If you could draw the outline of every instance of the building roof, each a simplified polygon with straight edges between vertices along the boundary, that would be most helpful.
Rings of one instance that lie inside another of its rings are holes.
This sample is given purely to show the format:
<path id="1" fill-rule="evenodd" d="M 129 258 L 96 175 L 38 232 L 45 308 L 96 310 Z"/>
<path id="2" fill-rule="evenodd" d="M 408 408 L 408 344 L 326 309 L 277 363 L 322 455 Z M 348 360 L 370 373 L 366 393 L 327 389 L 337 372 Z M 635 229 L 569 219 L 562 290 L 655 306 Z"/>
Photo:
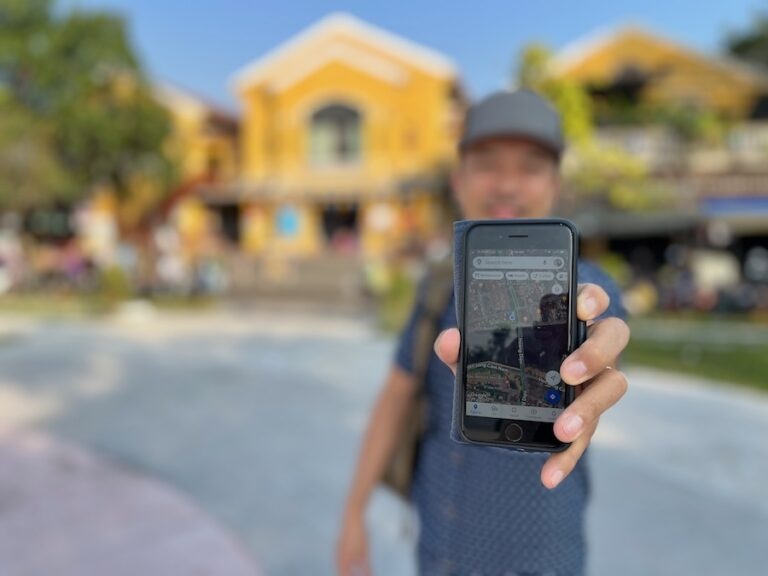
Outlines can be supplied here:
<path id="1" fill-rule="evenodd" d="M 555 75 L 565 74 L 596 53 L 609 48 L 611 44 L 629 36 L 638 36 L 655 43 L 664 45 L 669 48 L 696 60 L 703 61 L 727 74 L 734 75 L 743 80 L 763 88 L 768 88 L 768 71 L 756 66 L 728 56 L 706 54 L 651 31 L 643 26 L 636 23 L 632 23 L 599 29 L 567 45 L 555 55 L 551 63 L 552 71 Z"/>
<path id="2" fill-rule="evenodd" d="M 188 111 L 196 115 L 202 115 L 207 114 L 211 116 L 236 125 L 239 121 L 237 113 L 192 92 L 181 88 L 168 82 L 163 81 L 157 82 L 153 85 L 153 92 L 156 99 L 163 105 L 171 110 L 182 111 Z"/>
<path id="3" fill-rule="evenodd" d="M 366 68 L 368 72 L 387 74 L 387 67 L 390 75 L 397 73 L 393 63 L 384 63 L 380 57 L 375 61 L 373 55 L 335 48 L 333 54 L 321 53 L 310 48 L 325 40 L 338 35 L 345 35 L 356 38 L 386 54 L 390 54 L 415 66 L 430 74 L 440 77 L 457 77 L 457 69 L 453 62 L 445 56 L 435 51 L 365 22 L 353 16 L 343 13 L 334 13 L 324 18 L 235 73 L 233 77 L 233 87 L 239 92 L 255 84 L 286 74 L 285 63 L 294 59 L 298 55 L 304 55 L 307 73 L 316 66 L 311 66 L 315 61 L 333 59 L 347 60 L 353 65 Z M 308 54 L 311 61 L 306 63 Z"/>

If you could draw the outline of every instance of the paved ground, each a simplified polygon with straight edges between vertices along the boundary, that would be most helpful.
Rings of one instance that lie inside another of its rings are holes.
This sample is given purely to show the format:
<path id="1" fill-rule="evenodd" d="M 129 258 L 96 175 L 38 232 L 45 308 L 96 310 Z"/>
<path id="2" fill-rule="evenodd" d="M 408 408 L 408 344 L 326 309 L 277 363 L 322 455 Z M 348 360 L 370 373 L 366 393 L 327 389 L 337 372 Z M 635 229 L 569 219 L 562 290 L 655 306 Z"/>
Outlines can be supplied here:
<path id="1" fill-rule="evenodd" d="M 393 343 L 357 320 L 263 312 L 217 313 L 192 318 L 135 313 L 110 322 L 56 323 L 0 320 L 0 471 L 0 559 L 9 558 L 31 576 L 51 573 L 44 561 L 66 544 L 80 575 L 111 573 L 103 562 L 146 557 L 146 548 L 135 548 L 130 538 L 94 539 L 101 518 L 146 518 L 150 525 L 174 516 L 159 506 L 125 505 L 118 496 L 72 501 L 45 496 L 60 492 L 65 472 L 50 464 L 56 453 L 77 454 L 69 468 L 102 471 L 88 481 L 114 496 L 113 481 L 146 486 L 191 526 L 207 527 L 212 552 L 204 556 L 230 565 L 228 575 L 260 565 L 267 576 L 331 575 L 332 553 L 338 515 L 365 420 L 390 355 Z M 591 454 L 594 473 L 594 498 L 590 519 L 592 575 L 698 574 L 763 574 L 768 561 L 768 505 L 763 484 L 768 473 L 768 398 L 646 370 L 631 370 L 632 389 L 620 406 L 604 417 Z M 390 576 L 413 574 L 410 546 L 401 536 L 406 515 L 395 499 L 383 493 L 376 496 L 370 515 L 376 574 Z M 193 574 L 183 562 L 202 548 L 197 540 L 180 537 L 164 574 Z M 20 496 L 9 469 L 40 469 L 35 487 L 47 505 Z M 32 528 L 41 508 L 48 510 L 37 521 L 47 523 L 40 532 Z M 30 523 L 20 530 L 19 517 Z M 253 557 L 250 568 L 243 548 Z"/>
<path id="2" fill-rule="evenodd" d="M 0 442 L 0 571 L 5 576 L 40 575 L 75 576 L 108 574 L 112 576 L 162 576 L 173 574 L 255 576 L 257 572 L 248 554 L 230 534 L 212 521 L 198 508 L 168 486 L 96 458 L 80 449 L 38 433 L 6 434 Z"/>

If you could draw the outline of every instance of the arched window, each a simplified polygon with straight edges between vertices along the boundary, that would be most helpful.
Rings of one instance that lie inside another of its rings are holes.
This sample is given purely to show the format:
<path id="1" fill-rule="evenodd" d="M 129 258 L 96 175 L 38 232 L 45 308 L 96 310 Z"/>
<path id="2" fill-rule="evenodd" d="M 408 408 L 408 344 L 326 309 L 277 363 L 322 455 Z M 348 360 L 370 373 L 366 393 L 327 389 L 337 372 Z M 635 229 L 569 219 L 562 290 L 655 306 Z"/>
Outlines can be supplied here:
<path id="1" fill-rule="evenodd" d="M 314 112 L 311 118 L 310 137 L 310 159 L 313 164 L 318 165 L 349 164 L 358 162 L 361 157 L 361 116 L 358 111 L 348 106 L 340 104 L 330 104 Z"/>

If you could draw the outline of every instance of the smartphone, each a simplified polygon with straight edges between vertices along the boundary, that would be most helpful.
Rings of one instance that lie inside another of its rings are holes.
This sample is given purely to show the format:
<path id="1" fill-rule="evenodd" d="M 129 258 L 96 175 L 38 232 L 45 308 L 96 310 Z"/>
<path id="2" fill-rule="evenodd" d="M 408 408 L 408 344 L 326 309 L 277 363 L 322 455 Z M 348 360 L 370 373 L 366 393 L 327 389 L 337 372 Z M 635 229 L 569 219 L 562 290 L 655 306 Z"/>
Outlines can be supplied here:
<path id="1" fill-rule="evenodd" d="M 569 446 L 556 438 L 553 431 L 554 421 L 575 397 L 575 388 L 562 382 L 559 371 L 563 361 L 581 342 L 586 327 L 577 322 L 576 311 L 578 232 L 571 222 L 562 219 L 520 220 L 471 221 L 465 230 L 463 284 L 459 323 L 461 338 L 458 378 L 462 408 L 461 435 L 465 441 L 503 446 L 525 451 L 560 451 Z"/>

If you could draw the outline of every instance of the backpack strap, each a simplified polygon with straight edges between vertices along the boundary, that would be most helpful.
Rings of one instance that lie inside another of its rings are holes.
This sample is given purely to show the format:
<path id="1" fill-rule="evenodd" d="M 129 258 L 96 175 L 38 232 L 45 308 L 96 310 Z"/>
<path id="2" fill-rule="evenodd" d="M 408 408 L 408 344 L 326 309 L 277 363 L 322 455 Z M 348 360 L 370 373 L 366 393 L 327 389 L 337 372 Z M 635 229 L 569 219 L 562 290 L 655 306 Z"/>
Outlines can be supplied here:
<path id="1" fill-rule="evenodd" d="M 453 271 L 452 258 L 448 257 L 429 264 L 426 274 L 424 297 L 421 313 L 415 327 L 414 350 L 414 374 L 418 388 L 417 395 L 423 395 L 428 365 L 433 353 L 435 339 L 439 333 L 440 320 L 448 305 L 453 289 Z"/>
<path id="2" fill-rule="evenodd" d="M 414 324 L 413 359 L 413 372 L 416 386 L 407 418 L 403 425 L 398 442 L 382 476 L 382 483 L 407 500 L 410 498 L 410 491 L 422 437 L 426 430 L 427 414 L 428 409 L 426 400 L 425 387 L 427 369 L 433 354 L 434 341 L 439 332 L 440 320 L 448 305 L 453 288 L 452 269 L 452 258 L 429 264 L 424 281 L 422 301 L 417 308 L 419 312 Z"/>

